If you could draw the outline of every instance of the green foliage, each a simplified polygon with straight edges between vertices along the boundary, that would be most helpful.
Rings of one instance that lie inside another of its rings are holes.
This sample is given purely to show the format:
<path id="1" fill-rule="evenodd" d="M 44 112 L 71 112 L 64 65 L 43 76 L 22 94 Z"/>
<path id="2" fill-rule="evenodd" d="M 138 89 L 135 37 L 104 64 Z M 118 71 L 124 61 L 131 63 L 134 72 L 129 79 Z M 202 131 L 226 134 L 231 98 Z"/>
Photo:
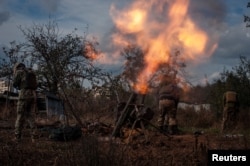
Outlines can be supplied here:
<path id="1" fill-rule="evenodd" d="M 209 103 L 211 104 L 211 108 L 215 115 L 216 121 L 220 120 L 222 116 L 223 104 L 223 94 L 228 90 L 233 90 L 237 92 L 238 92 L 239 96 L 240 106 L 242 110 L 247 110 L 248 107 L 249 109 L 250 103 L 250 88 L 249 90 L 250 82 L 250 60 L 245 57 L 240 57 L 240 61 L 239 65 L 235 66 L 230 70 L 225 70 L 225 69 L 220 73 L 220 77 L 215 80 L 210 84 L 205 85 L 207 86 L 202 86 L 198 85 L 191 88 L 191 90 L 182 97 L 182 100 L 192 103 Z"/>
<path id="2" fill-rule="evenodd" d="M 232 70 L 224 70 L 221 74 L 220 72 L 220 77 L 215 80 L 212 84 L 208 85 L 209 89 L 209 93 L 208 100 L 207 100 L 211 105 L 214 112 L 216 116 L 215 116 L 217 120 L 221 119 L 222 115 L 223 107 L 223 94 L 228 90 L 233 90 L 237 92 L 239 97 L 240 105 L 242 111 L 249 110 L 246 108 L 249 108 L 250 104 L 250 88 L 249 90 L 250 82 L 250 60 L 244 57 L 240 57 L 240 64 L 236 66 L 233 67 Z"/>
<path id="3" fill-rule="evenodd" d="M 222 104 L 222 97 L 224 92 L 228 90 L 233 90 L 239 93 L 239 96 L 240 104 L 242 108 L 248 108 L 250 105 L 250 88 L 249 90 L 250 82 L 250 60 L 245 57 L 240 57 L 240 64 L 237 66 L 233 67 L 231 71 L 224 70 L 221 74 L 221 77 L 216 80 L 215 81 L 211 86 L 212 86 L 211 91 L 210 101 L 217 107 L 215 108 L 221 108 Z"/>
<path id="4" fill-rule="evenodd" d="M 216 115 L 217 120 L 218 119 L 221 118 L 223 107 L 222 101 L 223 102 L 222 98 L 223 94 L 225 91 L 225 83 L 223 81 L 219 80 L 218 80 L 213 84 L 211 86 L 211 90 L 209 94 L 209 100 L 208 100 L 212 107 L 212 110 L 214 110 Z"/>

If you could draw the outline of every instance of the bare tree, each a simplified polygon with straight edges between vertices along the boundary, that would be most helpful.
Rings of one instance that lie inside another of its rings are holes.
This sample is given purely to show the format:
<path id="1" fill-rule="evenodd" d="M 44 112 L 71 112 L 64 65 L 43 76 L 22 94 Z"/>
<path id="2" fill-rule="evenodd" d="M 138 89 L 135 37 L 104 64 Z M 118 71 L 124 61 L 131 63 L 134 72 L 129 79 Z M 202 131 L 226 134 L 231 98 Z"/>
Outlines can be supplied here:
<path id="1" fill-rule="evenodd" d="M 19 44 L 12 42 L 10 48 L 3 48 L 5 55 L 1 60 L 0 65 L 0 71 L 1 77 L 6 76 L 10 76 L 13 74 L 12 69 L 16 62 L 23 62 L 28 67 L 33 67 L 38 77 L 39 89 L 43 91 L 48 91 L 56 94 L 58 93 L 63 96 L 71 110 L 74 117 L 78 119 L 78 114 L 74 111 L 78 111 L 82 112 L 82 106 L 77 107 L 76 102 L 80 103 L 90 96 L 91 92 L 91 86 L 99 85 L 105 82 L 109 74 L 104 72 L 101 68 L 96 67 L 92 62 L 98 55 L 97 47 L 98 43 L 94 40 L 90 40 L 85 37 L 80 36 L 76 34 L 77 29 L 66 35 L 60 32 L 58 25 L 55 21 L 50 20 L 45 24 L 34 24 L 30 27 L 24 27 L 20 26 L 18 27 L 24 35 L 25 39 L 23 43 Z M 81 123 L 79 118 L 77 122 Z"/>
<path id="2" fill-rule="evenodd" d="M 5 55 L 1 56 L 0 59 L 0 77 L 5 77 L 12 78 L 13 72 L 13 68 L 15 63 L 20 62 L 27 63 L 27 61 L 25 61 L 25 56 L 26 52 L 22 49 L 22 45 L 21 44 L 17 44 L 16 41 L 12 41 L 14 42 L 10 42 L 10 47 L 4 47 L 2 48 Z"/>
<path id="3" fill-rule="evenodd" d="M 48 24 L 39 25 L 35 24 L 29 28 L 24 28 L 20 25 L 19 28 L 26 38 L 26 42 L 23 45 L 26 51 L 25 58 L 29 60 L 31 63 L 37 67 L 37 71 L 38 79 L 40 83 L 40 88 L 43 90 L 47 90 L 56 93 L 58 92 L 60 86 L 72 87 L 73 86 L 80 86 L 86 79 L 92 83 L 99 79 L 103 74 L 99 68 L 93 66 L 91 54 L 99 54 L 95 48 L 98 43 L 87 40 L 83 37 L 78 36 L 75 32 L 76 30 L 66 35 L 62 35 L 58 28 L 58 24 L 54 21 L 49 20 Z"/>

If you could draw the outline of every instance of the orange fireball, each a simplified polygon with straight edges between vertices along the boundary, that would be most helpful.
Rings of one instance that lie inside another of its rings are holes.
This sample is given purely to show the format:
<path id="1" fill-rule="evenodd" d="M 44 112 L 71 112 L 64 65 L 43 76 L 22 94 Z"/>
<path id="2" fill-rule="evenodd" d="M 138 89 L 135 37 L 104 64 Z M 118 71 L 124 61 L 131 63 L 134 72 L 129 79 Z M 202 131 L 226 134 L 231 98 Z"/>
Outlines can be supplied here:
<path id="1" fill-rule="evenodd" d="M 113 36 L 113 41 L 120 46 L 123 45 L 124 47 L 129 43 L 133 43 L 137 45 L 141 48 L 147 51 L 144 60 L 146 65 L 135 81 L 131 84 L 135 91 L 144 94 L 148 92 L 148 83 L 161 64 L 165 64 L 169 62 L 171 53 L 175 48 L 183 51 L 181 59 L 188 60 L 192 60 L 201 59 L 197 57 L 208 55 L 212 53 L 212 51 L 207 49 L 208 40 L 209 40 L 207 33 L 198 27 L 188 14 L 189 4 L 189 0 L 175 0 L 171 1 L 167 0 L 135 0 L 130 6 L 122 10 L 117 10 L 114 5 L 111 6 L 110 13 L 118 31 Z M 132 41 L 128 41 L 127 35 L 133 35 Z"/>

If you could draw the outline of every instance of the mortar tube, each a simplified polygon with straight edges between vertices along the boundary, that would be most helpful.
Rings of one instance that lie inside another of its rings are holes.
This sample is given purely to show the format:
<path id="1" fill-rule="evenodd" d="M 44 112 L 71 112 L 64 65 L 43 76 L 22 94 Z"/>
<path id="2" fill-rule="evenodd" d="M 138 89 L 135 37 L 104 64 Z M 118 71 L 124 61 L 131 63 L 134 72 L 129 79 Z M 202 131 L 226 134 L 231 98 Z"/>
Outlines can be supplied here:
<path id="1" fill-rule="evenodd" d="M 145 100 L 146 94 L 142 94 L 141 97 L 140 104 L 143 105 Z"/>
<path id="2" fill-rule="evenodd" d="M 135 102 L 137 97 L 137 94 L 133 92 L 132 92 L 129 99 L 128 100 L 125 107 L 124 108 L 120 116 L 114 129 L 112 133 L 112 137 L 118 136 L 117 135 L 119 131 L 120 133 L 120 130 L 124 122 L 128 112 L 128 108 L 127 110 L 128 106 L 132 103 L 130 102 Z"/>

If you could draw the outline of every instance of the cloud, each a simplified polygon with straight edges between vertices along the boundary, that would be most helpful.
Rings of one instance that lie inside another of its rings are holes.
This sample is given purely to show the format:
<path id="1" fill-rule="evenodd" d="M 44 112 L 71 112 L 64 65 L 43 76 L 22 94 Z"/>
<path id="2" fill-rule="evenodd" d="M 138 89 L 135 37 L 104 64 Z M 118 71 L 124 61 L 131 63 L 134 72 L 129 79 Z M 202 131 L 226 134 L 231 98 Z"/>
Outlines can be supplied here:
<path id="1" fill-rule="evenodd" d="M 210 84 L 212 83 L 219 78 L 220 78 L 221 74 L 220 76 L 220 72 L 216 71 L 218 72 L 211 73 L 213 74 L 207 75 L 205 74 L 203 78 L 202 78 L 196 82 L 195 82 L 194 86 L 196 84 L 203 85 L 207 85 L 207 83 L 211 83 Z"/>
<path id="2" fill-rule="evenodd" d="M 99 46 L 101 51 L 106 53 L 101 60 L 111 65 L 106 65 L 107 69 L 111 71 L 119 71 L 123 61 L 111 53 L 115 50 L 119 50 L 112 45 L 110 39 L 111 32 L 113 31 L 113 23 L 109 13 L 111 3 L 115 5 L 118 9 L 122 9 L 130 4 L 132 0 L 121 1 L 119 0 L 88 0 L 90 1 L 74 0 L 70 1 L 66 0 L 35 0 L 37 1 L 29 0 L 22 1 L 10 0 L 0 0 L 0 37 L 0 44 L 7 44 L 12 40 L 20 41 L 24 40 L 23 36 L 16 26 L 21 25 L 25 27 L 30 27 L 34 23 L 46 23 L 50 17 L 58 21 L 59 29 L 63 31 L 63 33 L 70 33 L 75 28 L 77 27 L 79 35 L 86 35 L 89 37 L 95 36 L 100 44 Z M 222 71 L 225 66 L 228 70 L 233 66 L 237 65 L 240 55 L 246 56 L 250 56 L 249 41 L 250 29 L 246 28 L 243 19 L 243 15 L 250 15 L 250 8 L 247 8 L 247 4 L 250 0 L 243 0 L 239 1 L 231 0 L 211 0 L 207 1 L 195 0 L 190 0 L 189 13 L 196 24 L 210 36 L 209 42 L 218 41 L 218 47 L 210 58 L 205 60 L 202 64 L 195 66 L 187 64 L 190 69 L 192 76 L 196 79 L 204 78 L 205 73 L 209 77 L 214 73 Z"/>
<path id="3" fill-rule="evenodd" d="M 218 77 L 221 72 L 225 69 L 230 70 L 235 66 L 239 64 L 239 56 L 245 56 L 250 58 L 249 39 L 248 34 L 250 34 L 250 29 L 246 28 L 243 22 L 243 15 L 248 12 L 250 12 L 250 9 L 246 7 L 248 0 L 236 1 L 232 0 L 224 1 L 220 0 L 204 1 L 195 0 L 191 0 L 190 8 L 190 12 L 194 21 L 208 33 L 210 37 L 210 40 L 218 40 L 218 44 L 217 48 L 211 57 L 201 64 L 196 66 L 189 66 L 190 75 L 194 78 L 194 83 L 201 82 L 199 78 L 204 78 L 204 75 L 206 75 L 209 82 Z"/>
<path id="4" fill-rule="evenodd" d="M 0 44 L 0 58 L 4 57 L 5 54 L 4 53 L 2 47 L 3 49 L 4 45 Z"/>
<path id="5" fill-rule="evenodd" d="M 52 12 L 57 10 L 58 8 L 58 7 L 62 1 L 63 0 L 53 0 L 55 1 L 47 0 L 40 0 L 39 2 L 38 0 L 38 5 L 40 5 L 46 10 L 49 12 Z"/>
<path id="6" fill-rule="evenodd" d="M 190 2 L 189 11 L 192 16 L 193 19 L 197 21 L 210 24 L 213 23 L 213 24 L 216 23 L 220 24 L 223 20 L 224 21 L 227 11 L 227 9 L 225 1 L 221 0 L 213 0 L 205 1 L 195 0 L 191 0 Z"/>
<path id="7" fill-rule="evenodd" d="M 3 11 L 5 12 L 0 12 L 0 26 L 5 22 L 9 20 L 10 16 L 10 13 L 7 11 Z"/>
<path id="8" fill-rule="evenodd" d="M 55 14 L 53 13 L 57 11 L 58 6 L 60 6 L 60 4 L 61 0 L 52 1 L 50 0 L 35 0 L 37 1 L 29 0 L 22 1 L 10 0 L 4 0 L 0 1 L 1 6 L 0 8 L 4 9 L 14 16 L 20 15 L 25 16 L 30 18 L 28 19 L 38 19 L 46 17 L 48 18 L 49 14 Z"/>
<path id="9" fill-rule="evenodd" d="M 220 64 L 225 66 L 229 65 L 230 66 L 234 66 L 236 65 L 238 61 L 240 56 L 244 56 L 250 58 L 250 54 L 249 43 L 250 38 L 246 34 L 250 32 L 250 29 L 247 29 L 243 23 L 238 25 L 232 26 L 228 26 L 226 31 L 221 35 L 219 45 L 212 58 L 212 62 L 216 64 Z"/>

